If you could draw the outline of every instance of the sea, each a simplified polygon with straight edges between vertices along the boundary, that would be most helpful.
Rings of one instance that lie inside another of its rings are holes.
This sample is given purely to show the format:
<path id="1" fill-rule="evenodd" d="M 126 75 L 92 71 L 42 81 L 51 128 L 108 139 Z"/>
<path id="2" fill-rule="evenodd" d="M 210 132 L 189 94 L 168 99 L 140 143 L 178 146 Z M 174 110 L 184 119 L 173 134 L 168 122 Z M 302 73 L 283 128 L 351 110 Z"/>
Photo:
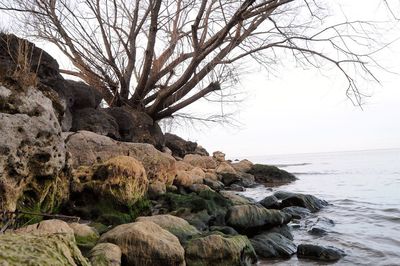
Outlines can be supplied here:
<path id="1" fill-rule="evenodd" d="M 264 156 L 247 158 L 254 162 L 275 165 L 294 174 L 299 179 L 289 184 L 277 187 L 268 187 L 262 186 L 247 189 L 243 194 L 258 201 L 279 190 L 311 194 L 329 202 L 329 205 L 317 213 L 294 224 L 290 224 L 293 230 L 295 244 L 305 243 L 336 247 L 344 251 L 347 255 L 342 259 L 331 265 L 400 265 L 400 149 L 388 149 L 384 150 L 374 150 L 305 154 Z M 329 265 L 324 263 L 298 259 L 295 254 L 290 260 L 261 260 L 258 265 Z M 308 231 L 313 227 L 323 228 L 328 233 L 323 236 L 313 236 Z"/>

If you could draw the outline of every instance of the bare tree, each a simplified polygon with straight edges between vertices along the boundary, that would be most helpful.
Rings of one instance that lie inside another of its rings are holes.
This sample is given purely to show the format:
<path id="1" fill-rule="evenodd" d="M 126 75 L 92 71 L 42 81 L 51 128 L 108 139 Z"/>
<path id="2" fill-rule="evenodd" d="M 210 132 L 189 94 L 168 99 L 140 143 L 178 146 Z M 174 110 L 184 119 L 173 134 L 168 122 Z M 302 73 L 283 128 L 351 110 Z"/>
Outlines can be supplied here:
<path id="1" fill-rule="evenodd" d="M 0 9 L 15 13 L 19 20 L 24 22 L 27 34 L 55 44 L 72 62 L 76 69 L 61 71 L 80 78 L 100 91 L 110 106 L 127 105 L 147 113 L 156 120 L 168 117 L 200 99 L 221 90 L 225 81 L 237 80 L 236 67 L 248 58 L 269 69 L 278 62 L 284 51 L 293 56 L 299 64 L 318 68 L 327 63 L 331 65 L 344 75 L 348 82 L 347 94 L 359 104 L 362 96 L 355 79 L 359 73 L 376 81 L 370 63 L 377 66 L 372 55 L 381 47 L 374 39 L 377 24 L 370 21 L 344 21 L 340 23 L 329 23 L 329 4 L 319 0 L 172 0 L 36 0 L 3 0 L 0 4 Z"/>

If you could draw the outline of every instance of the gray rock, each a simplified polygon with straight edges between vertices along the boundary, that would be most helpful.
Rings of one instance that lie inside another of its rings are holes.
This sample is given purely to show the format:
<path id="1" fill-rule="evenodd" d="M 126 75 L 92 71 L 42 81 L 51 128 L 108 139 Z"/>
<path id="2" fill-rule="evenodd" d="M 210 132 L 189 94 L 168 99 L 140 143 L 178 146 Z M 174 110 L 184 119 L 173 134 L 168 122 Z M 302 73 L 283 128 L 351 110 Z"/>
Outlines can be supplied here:
<path id="1" fill-rule="evenodd" d="M 312 227 L 308 232 L 309 234 L 320 237 L 328 234 L 328 233 L 325 229 L 317 227 Z"/>
<path id="2" fill-rule="evenodd" d="M 314 245 L 306 244 L 302 244 L 297 247 L 297 257 L 300 258 L 304 258 L 313 260 L 322 261 L 332 262 L 337 261 L 343 257 L 345 256 L 345 252 L 342 250 L 338 249 L 334 247 L 326 247 Z"/>
<path id="3" fill-rule="evenodd" d="M 290 214 L 295 219 L 302 219 L 306 217 L 312 213 L 306 208 L 294 206 L 290 207 L 286 207 L 280 210 L 283 212 Z"/>
<path id="4" fill-rule="evenodd" d="M 114 117 L 110 115 L 105 111 L 101 109 L 85 108 L 74 111 L 73 115 L 73 119 L 72 126 L 71 130 L 77 132 L 75 131 L 85 130 L 93 132 L 102 135 L 107 136 L 116 140 L 120 139 L 119 130 L 117 122 Z"/>
<path id="5" fill-rule="evenodd" d="M 97 266 L 120 266 L 121 264 L 121 260 L 122 254 L 121 249 L 117 245 L 109 243 L 100 243 L 95 246 L 91 251 L 89 255 L 90 261 L 92 265 Z"/>
<path id="6" fill-rule="evenodd" d="M 262 200 L 259 203 L 265 207 L 265 208 L 274 209 L 280 209 L 280 204 L 279 199 L 272 195 L 266 197 Z"/>
<path id="7" fill-rule="evenodd" d="M 212 231 L 217 231 L 227 235 L 239 235 L 239 234 L 234 228 L 227 226 L 211 226 L 209 230 Z"/>
<path id="8" fill-rule="evenodd" d="M 316 212 L 318 211 L 327 205 L 327 202 L 316 197 L 312 195 L 296 193 L 286 192 L 281 192 L 279 191 L 274 194 L 278 199 L 282 200 L 281 205 L 283 207 L 287 207 L 296 206 L 305 208 L 309 209 L 312 212 Z"/>
<path id="9" fill-rule="evenodd" d="M 216 191 L 218 191 L 224 188 L 225 187 L 223 183 L 219 181 L 212 180 L 207 178 L 204 179 L 204 184 L 208 185 L 211 188 Z"/>
<path id="10" fill-rule="evenodd" d="M 277 233 L 282 235 L 288 239 L 293 241 L 293 236 L 291 232 L 291 228 L 287 225 L 280 225 L 282 226 L 277 226 L 272 228 L 267 231 L 263 232 L 264 233 Z"/>
<path id="11" fill-rule="evenodd" d="M 194 154 L 196 153 L 197 143 L 189 141 L 187 141 L 176 135 L 170 133 L 166 133 L 165 136 L 165 144 L 172 152 L 173 156 L 178 156 L 176 157 L 182 158 L 187 154 Z"/>
<path id="12" fill-rule="evenodd" d="M 253 175 L 254 175 L 256 181 L 263 183 L 286 183 L 294 181 L 297 179 L 294 175 L 284 170 L 282 170 L 274 166 L 258 164 L 254 164 L 248 172 L 249 173 Z"/>
<path id="13" fill-rule="evenodd" d="M 65 80 L 64 94 L 68 96 L 68 106 L 70 106 L 71 110 L 75 110 L 87 108 L 96 108 L 101 104 L 102 96 L 100 92 L 94 88 L 88 85 L 83 82 L 71 80 Z"/>
<path id="14" fill-rule="evenodd" d="M 296 251 L 296 245 L 292 241 L 281 235 L 277 233 L 262 233 L 264 234 L 257 235 L 250 240 L 257 254 L 258 255 L 265 258 L 290 258 Z"/>

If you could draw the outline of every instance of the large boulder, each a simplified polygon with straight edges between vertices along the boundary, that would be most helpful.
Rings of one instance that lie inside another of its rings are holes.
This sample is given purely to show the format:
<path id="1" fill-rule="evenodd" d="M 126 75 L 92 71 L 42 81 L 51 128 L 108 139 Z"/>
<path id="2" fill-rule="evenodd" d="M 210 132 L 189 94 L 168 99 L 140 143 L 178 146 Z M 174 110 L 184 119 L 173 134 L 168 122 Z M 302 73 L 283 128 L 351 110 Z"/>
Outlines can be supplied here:
<path id="1" fill-rule="evenodd" d="M 235 236 L 231 236 L 220 234 L 213 234 L 204 237 L 200 237 L 189 241 L 185 248 L 187 265 L 212 265 L 218 266 L 245 265 L 254 264 L 257 260 L 254 250 L 250 242 L 246 236 L 237 235 Z"/>
<path id="2" fill-rule="evenodd" d="M 16 209 L 19 201 L 25 201 L 24 205 L 29 207 L 32 202 L 38 203 L 40 210 L 50 212 L 60 204 L 67 196 L 68 187 L 65 180 L 60 176 L 65 164 L 66 155 L 64 141 L 61 135 L 61 128 L 51 100 L 35 87 L 24 87 L 17 84 L 8 84 L 0 82 L 0 199 L 0 205 L 3 209 L 12 211 Z M 30 190 L 29 195 L 24 196 L 24 192 Z M 37 189 L 47 186 L 47 190 Z M 49 195 L 58 195 L 56 197 Z"/>
<path id="3" fill-rule="evenodd" d="M 260 257 L 267 258 L 289 258 L 296 253 L 297 248 L 295 244 L 289 239 L 278 233 L 264 233 L 257 235 L 250 240 L 256 252 Z"/>
<path id="4" fill-rule="evenodd" d="M 162 150 L 165 145 L 165 139 L 160 127 L 150 116 L 143 112 L 141 112 L 126 106 L 122 107 L 113 107 L 106 109 L 109 114 L 114 117 L 118 124 L 119 129 L 120 141 L 131 142 L 147 143 L 151 144 L 157 148 L 157 149 Z"/>
<path id="5" fill-rule="evenodd" d="M 80 81 L 69 80 L 65 80 L 64 90 L 63 92 L 67 97 L 68 101 L 68 105 L 71 110 L 75 110 L 87 108 L 96 108 L 100 105 L 102 98 L 101 93 L 96 89 Z"/>
<path id="6" fill-rule="evenodd" d="M 99 195 L 101 197 L 123 204 L 132 205 L 142 198 L 147 193 L 148 181 L 145 170 L 142 164 L 133 157 L 125 156 L 117 156 L 103 163 L 88 167 L 82 166 L 73 172 L 74 179 L 72 183 L 72 193 L 91 193 Z"/>
<path id="7" fill-rule="evenodd" d="M 2 265 L 8 265 L 12 266 L 23 265 L 43 265 L 62 266 L 66 265 L 77 266 L 88 266 L 90 265 L 87 260 L 83 257 L 74 240 L 74 239 L 62 234 L 37 235 L 28 233 L 22 234 L 5 233 L 0 235 L 0 261 Z"/>
<path id="8" fill-rule="evenodd" d="M 297 247 L 297 257 L 307 259 L 319 261 L 334 262 L 339 260 L 343 257 L 345 256 L 345 252 L 341 250 L 334 247 L 327 247 L 315 245 L 307 244 L 302 244 Z"/>
<path id="9" fill-rule="evenodd" d="M 274 166 L 259 164 L 254 164 L 248 172 L 249 173 L 253 175 L 254 175 L 256 181 L 263 183 L 286 183 L 291 182 L 296 180 L 296 177 L 292 174 L 286 171 Z"/>
<path id="10" fill-rule="evenodd" d="M 74 230 L 65 222 L 61 220 L 56 219 L 52 219 L 50 220 L 45 220 L 38 223 L 29 225 L 25 227 L 20 228 L 14 231 L 15 233 L 20 234 L 31 234 L 41 236 L 43 236 L 55 234 L 61 234 L 66 236 L 67 238 L 74 239 Z"/>
<path id="11" fill-rule="evenodd" d="M 69 223 L 68 226 L 73 230 L 75 239 L 78 246 L 81 250 L 88 250 L 94 247 L 100 236 L 96 229 L 93 228 L 86 224 L 79 223 L 73 222 L 74 223 Z"/>
<path id="12" fill-rule="evenodd" d="M 200 233 L 196 228 L 191 225 L 185 220 L 181 218 L 167 214 L 163 215 L 159 215 L 140 217 L 135 220 L 138 222 L 152 222 L 158 225 L 163 229 L 168 231 L 174 235 L 179 239 L 181 243 L 184 243 L 195 235 L 199 235 Z"/>
<path id="13" fill-rule="evenodd" d="M 88 131 L 80 131 L 76 133 L 64 133 L 67 151 L 71 153 L 72 161 L 72 167 L 77 168 L 80 166 L 90 166 L 94 164 L 104 162 L 114 157 L 122 155 L 133 157 L 142 163 L 145 169 L 150 182 L 157 180 L 171 186 L 176 174 L 175 159 L 171 156 L 161 152 L 154 148 L 152 145 L 143 143 L 135 143 L 119 142 L 111 139 L 111 138 L 93 133 Z"/>
<path id="14" fill-rule="evenodd" d="M 165 146 L 169 148 L 174 156 L 182 158 L 187 154 L 194 154 L 196 150 L 197 146 L 197 143 L 189 141 L 187 141 L 176 135 L 170 133 L 166 133 L 165 136 Z"/>
<path id="15" fill-rule="evenodd" d="M 117 245 L 109 243 L 99 243 L 90 251 L 89 256 L 90 261 L 93 266 L 120 266 L 121 264 L 121 260 L 122 254 L 121 249 Z"/>
<path id="16" fill-rule="evenodd" d="M 205 169 L 214 169 L 217 167 L 217 163 L 216 162 L 212 157 L 208 156 L 203 156 L 195 154 L 189 154 L 185 156 L 183 160 L 187 163 L 195 167 L 199 167 Z"/>
<path id="17" fill-rule="evenodd" d="M 74 111 L 71 131 L 77 132 L 75 131 L 85 130 L 89 131 L 115 139 L 120 139 L 119 130 L 118 124 L 114 117 L 110 115 L 105 111 L 101 109 L 85 108 Z"/>
<path id="18" fill-rule="evenodd" d="M 245 234 L 249 235 L 253 234 L 258 231 L 270 228 L 284 224 L 287 224 L 291 219 L 291 215 L 285 213 L 278 210 L 270 210 L 265 208 L 261 206 L 253 205 L 236 205 L 229 208 L 226 218 L 227 224 L 232 227 Z"/>
<path id="19" fill-rule="evenodd" d="M 306 208 L 310 211 L 313 212 L 317 212 L 328 204 L 327 202 L 316 197 L 312 195 L 307 194 L 295 193 L 282 191 L 279 191 L 275 192 L 274 196 L 281 200 L 281 208 L 294 206 Z"/>
<path id="20" fill-rule="evenodd" d="M 100 242 L 117 244 L 121 248 L 124 265 L 158 265 L 162 266 L 167 265 L 184 265 L 184 249 L 180 244 L 178 238 L 166 230 L 163 229 L 155 223 L 148 221 L 143 222 L 138 222 L 120 225 L 114 228 L 101 236 Z"/>
<path id="21" fill-rule="evenodd" d="M 232 167 L 237 171 L 240 172 L 244 172 L 244 173 L 248 172 L 252 169 L 253 165 L 254 164 L 250 161 L 246 159 L 245 159 L 238 162 L 232 163 Z"/>

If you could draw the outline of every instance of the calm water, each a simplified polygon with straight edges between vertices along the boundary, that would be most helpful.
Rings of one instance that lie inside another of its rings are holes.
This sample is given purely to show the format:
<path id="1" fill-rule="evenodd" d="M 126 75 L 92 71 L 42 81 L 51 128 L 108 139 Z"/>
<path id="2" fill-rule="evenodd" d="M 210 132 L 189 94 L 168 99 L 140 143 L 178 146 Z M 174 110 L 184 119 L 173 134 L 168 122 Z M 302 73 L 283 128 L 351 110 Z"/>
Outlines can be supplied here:
<path id="1" fill-rule="evenodd" d="M 334 265 L 400 265 L 400 149 L 394 150 L 383 150 L 348 152 L 271 156 L 248 158 L 255 162 L 279 165 L 283 169 L 293 173 L 300 179 L 295 182 L 271 190 L 283 190 L 311 194 L 328 201 L 330 205 L 313 216 L 301 221 L 300 228 L 294 229 L 295 243 L 313 243 L 338 247 L 346 252 L 347 256 Z M 266 261 L 259 263 L 263 265 L 269 264 L 280 265 L 322 265 L 310 261 L 298 260 L 295 255 L 291 260 L 283 261 Z M 264 187 L 258 187 L 246 190 L 245 195 L 260 200 L 273 192 Z M 315 225 L 321 227 L 328 231 L 328 235 L 321 237 L 312 236 L 306 231 Z"/>

